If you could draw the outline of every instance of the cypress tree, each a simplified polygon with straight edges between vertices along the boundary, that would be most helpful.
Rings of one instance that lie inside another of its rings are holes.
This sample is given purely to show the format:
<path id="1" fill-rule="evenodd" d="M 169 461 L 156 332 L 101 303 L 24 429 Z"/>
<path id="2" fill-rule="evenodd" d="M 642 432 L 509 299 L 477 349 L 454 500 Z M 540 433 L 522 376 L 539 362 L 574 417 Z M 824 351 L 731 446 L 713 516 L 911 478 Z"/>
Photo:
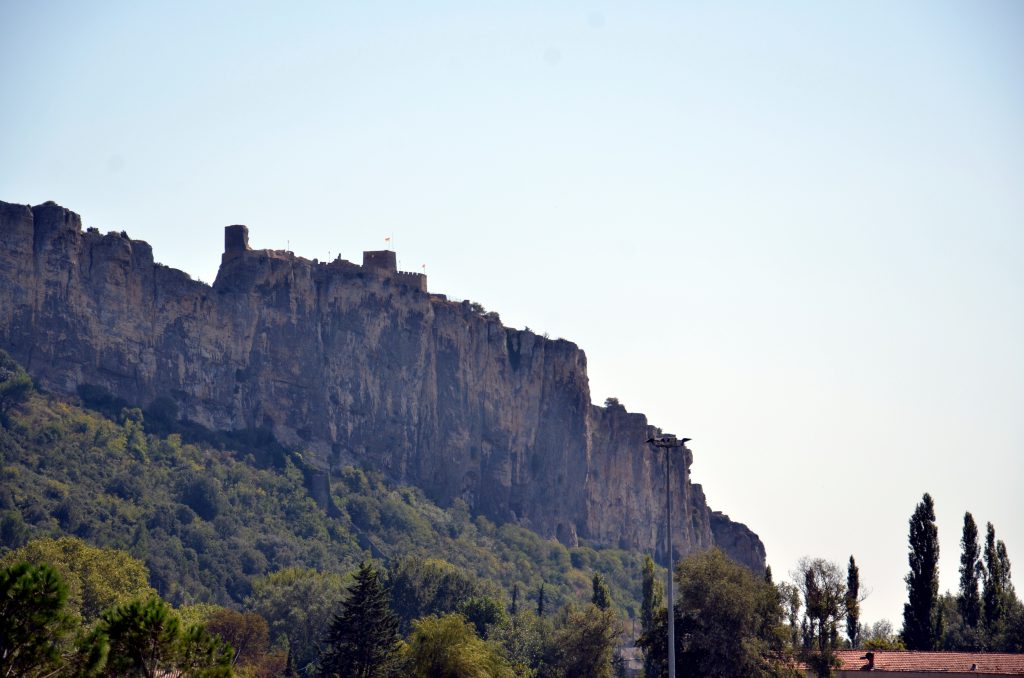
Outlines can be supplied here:
<path id="1" fill-rule="evenodd" d="M 512 616 L 516 615 L 518 611 L 518 600 L 519 590 L 518 583 L 514 583 L 511 598 L 511 605 L 510 612 Z"/>
<path id="2" fill-rule="evenodd" d="M 656 611 L 664 605 L 663 592 L 663 587 L 660 581 L 656 576 L 655 565 L 650 556 L 645 556 L 642 568 L 642 592 L 641 615 L 641 628 L 644 633 L 648 633 L 653 627 Z"/>
<path id="3" fill-rule="evenodd" d="M 545 589 L 543 581 L 540 586 L 538 594 L 537 607 L 537 617 L 543 617 L 544 613 L 545 596 L 544 595 Z"/>
<path id="4" fill-rule="evenodd" d="M 981 568 L 977 526 L 971 512 L 965 512 L 961 542 L 960 577 L 959 595 L 957 600 L 958 608 L 965 626 L 969 629 L 976 629 L 981 618 L 981 600 L 979 592 L 979 572 Z"/>
<path id="5" fill-rule="evenodd" d="M 903 638 L 908 650 L 930 651 L 936 646 L 937 634 L 935 623 L 938 598 L 938 564 L 939 548 L 933 500 L 926 492 L 909 520 L 909 552 L 908 556 L 910 571 L 905 579 L 908 589 L 908 601 L 904 607 Z"/>
<path id="6" fill-rule="evenodd" d="M 642 567 L 642 596 L 640 617 L 642 634 L 643 638 L 651 638 L 656 626 L 657 614 L 664 604 L 663 585 L 656 575 L 655 566 L 653 559 L 648 555 L 644 559 Z M 649 678 L 655 678 L 660 675 L 661 664 L 667 661 L 667 643 L 665 643 L 664 657 L 655 657 L 653 653 L 645 649 L 644 658 L 644 677 Z"/>
<path id="7" fill-rule="evenodd" d="M 328 649 L 320 661 L 321 675 L 369 678 L 386 675 L 398 652 L 398 618 L 390 608 L 388 595 L 380 580 L 379 574 L 370 564 L 362 562 L 339 613 L 335 615 L 327 636 Z"/>
<path id="8" fill-rule="evenodd" d="M 859 617 L 860 613 L 859 602 L 859 570 L 851 554 L 848 565 L 846 600 L 845 598 L 847 635 L 852 647 L 857 648 L 859 641 Z"/>
<path id="9" fill-rule="evenodd" d="M 611 604 L 610 591 L 603 577 L 598 573 L 594 573 L 592 581 L 592 603 L 600 609 L 605 610 L 609 608 Z"/>

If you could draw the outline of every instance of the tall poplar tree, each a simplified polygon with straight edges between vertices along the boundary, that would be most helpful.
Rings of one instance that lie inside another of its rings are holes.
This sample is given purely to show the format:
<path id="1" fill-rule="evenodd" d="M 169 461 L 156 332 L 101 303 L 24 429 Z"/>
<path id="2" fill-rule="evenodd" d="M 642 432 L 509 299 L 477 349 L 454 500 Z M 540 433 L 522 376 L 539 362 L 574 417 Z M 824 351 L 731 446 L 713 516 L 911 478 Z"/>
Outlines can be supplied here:
<path id="1" fill-rule="evenodd" d="M 908 601 L 904 607 L 903 639 L 908 649 L 923 651 L 935 649 L 938 635 L 935 622 L 938 599 L 938 566 L 939 548 L 933 500 L 926 492 L 909 520 L 909 552 L 908 556 L 910 571 L 905 579 L 908 589 Z"/>
<path id="2" fill-rule="evenodd" d="M 965 512 L 961 542 L 960 579 L 959 594 L 957 600 L 957 605 L 965 627 L 972 630 L 977 627 L 981 618 L 981 600 L 979 592 L 979 574 L 982 570 L 977 526 L 971 512 Z"/>
<path id="3" fill-rule="evenodd" d="M 1015 597 L 1010 580 L 1010 564 L 1005 545 L 1001 540 L 997 541 L 992 523 L 987 523 L 986 543 L 984 551 L 984 564 L 985 568 L 982 597 L 985 629 L 989 647 L 997 647 L 1001 645 L 1006 628 L 1007 614 Z"/>
<path id="4" fill-rule="evenodd" d="M 848 562 L 847 585 L 845 602 L 846 612 L 846 626 L 847 634 L 851 647 L 857 648 L 860 638 L 860 627 L 859 622 L 860 612 L 859 601 L 859 569 L 852 554 Z"/>

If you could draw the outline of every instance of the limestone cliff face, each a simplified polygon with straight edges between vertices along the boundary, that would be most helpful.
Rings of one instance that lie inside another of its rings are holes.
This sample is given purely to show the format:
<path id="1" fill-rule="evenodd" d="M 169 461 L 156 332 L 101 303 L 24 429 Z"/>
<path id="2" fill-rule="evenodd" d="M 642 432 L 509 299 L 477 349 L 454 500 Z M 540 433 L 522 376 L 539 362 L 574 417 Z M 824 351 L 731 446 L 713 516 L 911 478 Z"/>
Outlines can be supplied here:
<path id="1" fill-rule="evenodd" d="M 154 262 L 150 245 L 121 234 L 82 230 L 79 216 L 50 202 L 33 208 L 0 202 L 0 343 L 47 388 L 70 394 L 81 384 L 100 385 L 130 402 L 145 406 L 161 396 L 175 399 L 182 416 L 215 429 L 271 428 L 281 442 L 304 450 L 323 469 L 355 462 L 418 486 L 442 504 L 462 497 L 473 509 L 499 521 L 514 521 L 570 544 L 581 538 L 599 544 L 651 550 L 664 557 L 664 462 L 642 443 L 654 430 L 643 415 L 591 405 L 584 354 L 575 344 L 505 327 L 469 307 L 426 292 L 425 277 L 395 272 L 387 253 L 368 253 L 362 267 L 342 260 L 322 264 L 279 251 L 249 250 L 244 227 L 229 227 L 221 269 L 212 287 Z M 764 548 L 754 532 L 707 508 L 700 486 L 688 482 L 692 455 L 687 449 L 670 476 L 676 517 L 673 536 L 678 556 L 716 544 L 754 569 L 764 568 Z"/>

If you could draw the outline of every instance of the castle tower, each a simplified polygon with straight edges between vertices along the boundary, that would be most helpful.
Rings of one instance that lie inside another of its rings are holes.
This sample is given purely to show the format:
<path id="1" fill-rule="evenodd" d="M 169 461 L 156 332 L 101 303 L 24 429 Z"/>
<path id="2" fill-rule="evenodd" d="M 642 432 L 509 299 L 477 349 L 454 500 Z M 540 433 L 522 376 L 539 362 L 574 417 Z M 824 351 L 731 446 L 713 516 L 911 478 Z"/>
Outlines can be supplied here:
<path id="1" fill-rule="evenodd" d="M 225 238 L 224 253 L 222 257 L 222 261 L 226 261 L 250 250 L 248 242 L 248 230 L 246 225 L 230 225 L 225 228 Z"/>
<path id="2" fill-rule="evenodd" d="M 367 269 L 376 270 L 393 273 L 397 272 L 396 252 L 389 250 L 383 250 L 381 251 L 363 251 L 363 267 Z"/>

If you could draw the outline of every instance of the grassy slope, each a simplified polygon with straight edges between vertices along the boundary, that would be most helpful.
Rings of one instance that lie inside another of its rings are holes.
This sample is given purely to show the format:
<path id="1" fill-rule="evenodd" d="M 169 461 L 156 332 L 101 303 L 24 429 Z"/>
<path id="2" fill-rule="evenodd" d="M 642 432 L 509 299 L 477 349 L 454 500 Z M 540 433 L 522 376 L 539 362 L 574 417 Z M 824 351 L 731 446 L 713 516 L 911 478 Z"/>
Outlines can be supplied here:
<path id="1" fill-rule="evenodd" d="M 185 444 L 179 434 L 155 435 L 147 430 L 140 413 L 118 417 L 119 422 L 50 397 L 36 395 L 13 416 L 10 427 L 0 430 L 0 553 L 31 537 L 75 534 L 96 545 L 123 548 L 147 563 L 154 588 L 175 605 L 197 602 L 237 604 L 248 594 L 252 577 L 296 564 L 324 571 L 347 572 L 362 558 L 375 557 L 384 560 L 411 555 L 443 558 L 503 587 L 507 594 L 518 583 L 523 604 L 533 598 L 544 580 L 549 609 L 571 600 L 589 600 L 593 571 L 605 574 L 615 603 L 625 610 L 638 609 L 641 554 L 614 549 L 568 548 L 514 525 L 497 526 L 458 504 L 445 509 L 430 502 L 418 488 L 388 485 L 380 475 L 349 467 L 331 488 L 342 515 L 333 518 L 317 507 L 305 488 L 299 458 L 292 454 L 262 455 L 262 467 L 253 453 L 238 453 L 203 443 Z"/>

